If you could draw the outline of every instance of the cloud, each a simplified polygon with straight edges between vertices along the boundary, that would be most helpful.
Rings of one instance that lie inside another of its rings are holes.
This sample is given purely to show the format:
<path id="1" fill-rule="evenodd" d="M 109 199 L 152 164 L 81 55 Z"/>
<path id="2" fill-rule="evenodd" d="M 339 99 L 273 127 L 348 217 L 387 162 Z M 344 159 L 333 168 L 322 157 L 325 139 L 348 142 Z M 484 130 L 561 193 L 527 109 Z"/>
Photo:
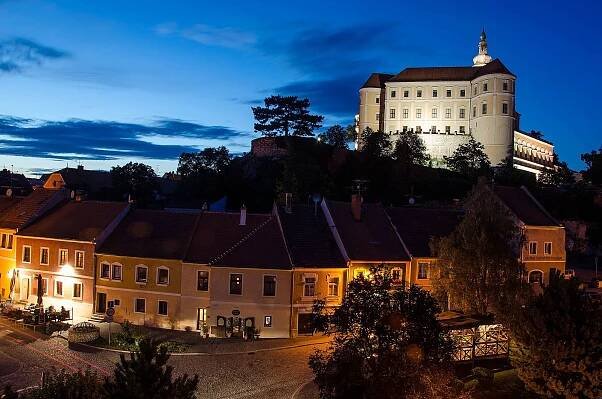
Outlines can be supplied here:
<path id="1" fill-rule="evenodd" d="M 187 28 L 182 28 L 174 23 L 164 23 L 155 27 L 155 32 L 160 35 L 167 36 L 177 36 L 208 46 L 220 47 L 237 49 L 250 47 L 254 46 L 257 40 L 253 33 L 247 32 L 231 27 L 218 27 L 205 24 L 196 24 Z"/>
<path id="2" fill-rule="evenodd" d="M 71 55 L 68 52 L 43 45 L 28 39 L 22 38 L 14 38 L 6 40 L 0 41 L 0 72 L 20 72 L 29 67 L 42 65 L 45 61 L 55 60 L 69 57 Z"/>
<path id="3" fill-rule="evenodd" d="M 182 152 L 197 151 L 202 145 L 215 140 L 223 142 L 246 136 L 249 134 L 221 126 L 210 126 L 172 119 L 162 119 L 148 125 L 123 123 L 108 121 L 71 120 L 60 122 L 18 118 L 7 116 L 0 116 L 0 154 L 63 160 L 110 160 L 128 158 L 140 158 L 164 160 L 177 159 Z M 185 138 L 188 145 L 170 144 L 170 139 L 176 142 L 178 138 Z"/>

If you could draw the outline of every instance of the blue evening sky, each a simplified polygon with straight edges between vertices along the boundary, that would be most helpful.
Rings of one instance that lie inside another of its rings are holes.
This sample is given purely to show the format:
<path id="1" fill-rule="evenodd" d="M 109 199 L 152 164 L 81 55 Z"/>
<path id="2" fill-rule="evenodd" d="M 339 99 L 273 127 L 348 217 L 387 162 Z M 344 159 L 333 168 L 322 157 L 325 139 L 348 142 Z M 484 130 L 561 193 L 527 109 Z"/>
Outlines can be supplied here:
<path id="1" fill-rule="evenodd" d="M 357 110 L 357 90 L 371 72 L 397 72 L 408 66 L 470 65 L 483 25 L 488 33 L 490 54 L 501 59 L 517 76 L 517 109 L 522 115 L 521 130 L 541 130 L 547 139 L 554 142 L 559 156 L 577 170 L 584 168 L 578 155 L 602 147 L 598 100 L 602 89 L 600 74 L 602 70 L 600 3 L 596 1 L 416 1 L 229 1 L 70 1 L 0 0 L 0 165 L 33 175 L 79 163 L 88 168 L 104 168 L 134 160 L 151 164 L 159 173 L 176 169 L 178 153 L 224 144 L 234 153 L 248 152 L 250 139 L 254 137 L 251 107 L 268 94 L 279 93 L 309 97 L 313 111 L 326 115 L 327 124 L 350 123 Z"/>

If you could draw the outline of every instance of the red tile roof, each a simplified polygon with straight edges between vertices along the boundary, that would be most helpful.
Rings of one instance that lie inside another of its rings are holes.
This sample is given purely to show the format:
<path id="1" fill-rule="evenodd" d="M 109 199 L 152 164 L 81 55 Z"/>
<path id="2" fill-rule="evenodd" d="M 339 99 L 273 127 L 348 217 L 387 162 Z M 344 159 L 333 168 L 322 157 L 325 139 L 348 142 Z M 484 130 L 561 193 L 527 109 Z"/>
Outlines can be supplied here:
<path id="1" fill-rule="evenodd" d="M 381 204 L 362 204 L 362 215 L 360 221 L 356 221 L 351 214 L 351 204 L 345 202 L 327 201 L 327 206 L 348 255 L 351 261 L 391 262 L 398 261 L 406 261 L 410 259 L 394 229 L 384 208 Z"/>
<path id="2" fill-rule="evenodd" d="M 509 187 L 496 185 L 493 189 L 495 193 L 517 218 L 521 220 L 524 224 L 534 226 L 559 226 L 559 224 L 530 193 L 525 187 Z"/>
<path id="3" fill-rule="evenodd" d="M 120 215 L 128 208 L 129 204 L 125 203 L 117 202 L 81 201 L 83 202 L 70 201 L 63 205 L 58 207 L 26 228 L 19 232 L 19 235 L 36 237 L 83 241 L 87 241 L 92 242 L 100 237 L 107 227 Z"/>
<path id="4" fill-rule="evenodd" d="M 361 88 L 383 88 L 385 87 L 385 83 L 389 80 L 394 76 L 393 74 L 379 73 L 372 73 L 368 79 L 362 86 Z"/>
<path id="5" fill-rule="evenodd" d="M 21 229 L 49 210 L 53 206 L 67 198 L 67 192 L 63 190 L 49 190 L 41 188 L 34 191 L 30 194 L 19 201 L 0 215 L 0 227 L 12 229 Z"/>
<path id="6" fill-rule="evenodd" d="M 19 197 L 11 196 L 12 197 L 1 196 L 0 199 L 0 220 L 7 211 L 8 213 L 8 209 L 20 202 L 23 197 Z"/>
<path id="7" fill-rule="evenodd" d="M 98 253 L 135 257 L 161 259 L 183 259 L 199 216 L 199 214 L 157 210 L 143 210 L 137 209 L 131 211 L 111 234 L 98 250 Z"/>

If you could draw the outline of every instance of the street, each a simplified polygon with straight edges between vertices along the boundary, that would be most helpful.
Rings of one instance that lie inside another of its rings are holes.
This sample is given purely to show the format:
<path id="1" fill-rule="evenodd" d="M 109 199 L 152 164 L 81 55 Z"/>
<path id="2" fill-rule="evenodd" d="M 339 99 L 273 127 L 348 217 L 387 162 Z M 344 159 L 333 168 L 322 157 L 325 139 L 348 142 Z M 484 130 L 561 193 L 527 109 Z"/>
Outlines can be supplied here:
<path id="1" fill-rule="evenodd" d="M 176 373 L 198 374 L 200 378 L 198 398 L 258 398 L 303 398 L 308 399 L 317 397 L 311 383 L 312 374 L 307 364 L 308 357 L 315 349 L 311 346 L 232 355 L 210 355 L 172 356 L 170 362 Z M 39 384 L 42 372 L 63 369 L 72 372 L 89 367 L 101 377 L 112 375 L 113 364 L 119 361 L 119 353 L 100 351 L 91 353 L 74 351 L 69 349 L 65 340 L 59 337 L 50 338 L 21 327 L 17 327 L 12 323 L 0 318 L 0 387 L 9 384 L 18 389 Z"/>

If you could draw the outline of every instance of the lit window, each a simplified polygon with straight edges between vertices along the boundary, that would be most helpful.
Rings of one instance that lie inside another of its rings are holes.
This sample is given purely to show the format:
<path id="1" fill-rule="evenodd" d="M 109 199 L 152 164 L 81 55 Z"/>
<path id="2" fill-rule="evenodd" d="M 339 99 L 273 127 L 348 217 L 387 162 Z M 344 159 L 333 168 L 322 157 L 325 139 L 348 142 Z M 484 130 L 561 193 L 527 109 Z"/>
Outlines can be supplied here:
<path id="1" fill-rule="evenodd" d="M 275 296 L 276 292 L 276 276 L 271 275 L 267 276 L 263 276 L 263 296 Z"/>
<path id="2" fill-rule="evenodd" d="M 461 89 L 460 92 L 460 97 L 464 97 L 466 96 L 466 92 L 465 89 Z"/>
<path id="3" fill-rule="evenodd" d="M 230 289 L 229 291 L 231 295 L 242 295 L 243 279 L 243 275 L 241 274 L 230 274 Z"/>
<path id="4" fill-rule="evenodd" d="M 428 279 L 428 274 L 429 264 L 424 262 L 420 262 L 419 264 L 418 262 L 418 279 Z"/>
<path id="5" fill-rule="evenodd" d="M 197 278 L 197 290 L 200 291 L 208 291 L 209 281 L 209 271 L 198 271 Z"/>
<path id="6" fill-rule="evenodd" d="M 529 242 L 529 254 L 532 255 L 536 255 L 537 253 L 537 242 L 536 242 L 532 241 L 534 242 Z"/>
<path id="7" fill-rule="evenodd" d="M 40 264 L 43 265 L 48 265 L 49 263 L 49 249 L 47 248 L 41 248 L 40 253 Z"/>
<path id="8" fill-rule="evenodd" d="M 462 108 L 459 111 L 459 117 L 460 119 L 464 119 L 465 117 L 465 110 L 466 109 Z"/>
<path id="9" fill-rule="evenodd" d="M 421 118 L 422 114 L 421 110 L 422 109 L 418 108 L 416 110 L 416 118 L 419 119 Z"/>
<path id="10" fill-rule="evenodd" d="M 118 264 L 113 264 L 112 267 L 112 279 L 115 280 L 121 280 L 122 278 L 122 265 Z"/>
<path id="11" fill-rule="evenodd" d="M 391 92 L 391 98 L 395 98 L 396 96 L 396 92 L 397 91 L 393 90 Z"/>
<path id="12" fill-rule="evenodd" d="M 432 111 L 432 118 L 437 118 L 438 116 L 438 110 L 437 108 L 433 108 Z"/>
<path id="13" fill-rule="evenodd" d="M 83 295 L 83 288 L 82 283 L 74 283 L 73 286 L 73 298 L 81 299 Z"/>
<path id="14" fill-rule="evenodd" d="M 552 242 L 545 242 L 544 245 L 544 255 L 551 255 L 552 253 Z"/>
<path id="15" fill-rule="evenodd" d="M 422 90 L 418 89 L 420 90 L 417 90 L 417 97 L 422 97 Z"/>
<path id="16" fill-rule="evenodd" d="M 391 108 L 393 109 L 390 109 L 390 118 L 393 119 L 395 118 L 396 112 L 395 114 L 395 109 Z"/>
<path id="17" fill-rule="evenodd" d="M 502 114 L 508 115 L 509 111 L 508 103 L 503 103 L 502 106 Z"/>
<path id="18" fill-rule="evenodd" d="M 452 97 L 452 90 L 448 90 L 450 89 L 446 90 L 446 97 Z"/>
<path id="19" fill-rule="evenodd" d="M 101 266 L 100 277 L 104 279 L 109 279 L 110 277 L 110 264 L 106 263 L 102 263 Z"/>
<path id="20" fill-rule="evenodd" d="M 543 272 L 542 272 L 538 270 L 535 270 L 530 272 L 528 277 L 529 281 L 529 283 L 534 284 L 543 284 Z"/>
<path id="21" fill-rule="evenodd" d="M 432 97 L 436 98 L 437 96 L 438 98 L 438 90 L 434 89 L 432 91 Z"/>
<path id="22" fill-rule="evenodd" d="M 409 109 L 405 108 L 404 108 L 402 112 L 402 115 L 404 119 L 407 119 L 409 116 Z"/>
<path id="23" fill-rule="evenodd" d="M 42 291 L 43 289 L 42 295 L 44 295 L 44 296 L 48 294 L 48 278 L 43 278 L 42 281 Z"/>
<path id="24" fill-rule="evenodd" d="M 145 313 L 146 309 L 146 300 L 143 298 L 137 298 L 135 301 L 135 312 L 138 313 Z"/>
<path id="25" fill-rule="evenodd" d="M 450 119 L 452 114 L 452 109 L 450 108 L 446 108 L 445 113 L 445 117 L 446 119 Z"/>
<path id="26" fill-rule="evenodd" d="M 13 236 L 14 235 L 10 234 L 8 236 L 8 243 L 6 248 L 8 249 L 12 249 L 13 247 Z"/>
<path id="27" fill-rule="evenodd" d="M 330 277 L 328 280 L 328 295 L 331 296 L 338 296 L 339 288 L 339 277 Z"/>
<path id="28" fill-rule="evenodd" d="M 55 296 L 63 296 L 63 282 L 58 280 L 56 280 L 55 283 Z"/>
<path id="29" fill-rule="evenodd" d="M 310 275 L 312 276 L 304 276 L 304 286 L 303 295 L 306 297 L 314 297 L 315 295 L 315 291 L 316 281 L 317 279 L 315 275 Z"/>
<path id="30" fill-rule="evenodd" d="M 75 267 L 78 268 L 84 268 L 84 252 L 82 251 L 75 251 Z"/>
<path id="31" fill-rule="evenodd" d="M 158 314 L 163 316 L 167 316 L 168 314 L 168 302 L 165 300 L 159 300 L 158 303 Z"/>
<path id="32" fill-rule="evenodd" d="M 404 90 L 403 95 L 403 97 L 407 98 L 408 96 L 409 98 L 409 92 L 408 90 Z"/>
<path id="33" fill-rule="evenodd" d="M 31 246 L 23 246 L 22 261 L 24 263 L 31 263 Z"/>
<path id="34" fill-rule="evenodd" d="M 272 317 L 271 315 L 268 315 L 264 316 L 264 327 L 272 327 Z"/>
<path id="35" fill-rule="evenodd" d="M 487 114 L 487 103 L 483 103 L 482 106 L 482 114 L 485 115 Z"/>
<path id="36" fill-rule="evenodd" d="M 391 270 L 391 277 L 393 281 L 397 283 L 402 281 L 402 270 L 398 268 L 395 268 Z"/>
<path id="37" fill-rule="evenodd" d="M 68 261 L 68 250 L 66 249 L 59 249 L 59 266 L 61 266 L 65 265 Z"/>
<path id="38" fill-rule="evenodd" d="M 139 283 L 147 283 L 148 279 L 148 269 L 146 266 L 138 265 L 140 266 L 136 266 L 136 282 Z"/>
<path id="39" fill-rule="evenodd" d="M 6 249 L 8 244 L 8 234 L 4 233 L 2 233 L 1 237 L 0 248 L 2 248 Z"/>

